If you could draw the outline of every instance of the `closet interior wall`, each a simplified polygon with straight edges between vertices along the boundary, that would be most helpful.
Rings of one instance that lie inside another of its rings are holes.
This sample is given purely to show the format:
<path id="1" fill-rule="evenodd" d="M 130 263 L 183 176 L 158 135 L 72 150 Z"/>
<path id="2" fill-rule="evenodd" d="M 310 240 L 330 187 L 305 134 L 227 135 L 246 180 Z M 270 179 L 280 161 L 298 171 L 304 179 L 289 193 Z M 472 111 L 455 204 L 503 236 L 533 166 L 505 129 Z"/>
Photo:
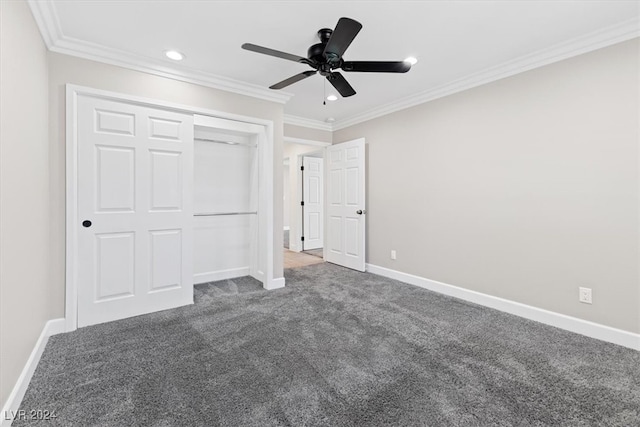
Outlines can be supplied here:
<path id="1" fill-rule="evenodd" d="M 257 254 L 258 161 L 256 137 L 231 131 L 195 126 L 194 139 L 194 284 L 248 275 L 252 274 L 251 266 L 256 264 L 254 258 Z"/>

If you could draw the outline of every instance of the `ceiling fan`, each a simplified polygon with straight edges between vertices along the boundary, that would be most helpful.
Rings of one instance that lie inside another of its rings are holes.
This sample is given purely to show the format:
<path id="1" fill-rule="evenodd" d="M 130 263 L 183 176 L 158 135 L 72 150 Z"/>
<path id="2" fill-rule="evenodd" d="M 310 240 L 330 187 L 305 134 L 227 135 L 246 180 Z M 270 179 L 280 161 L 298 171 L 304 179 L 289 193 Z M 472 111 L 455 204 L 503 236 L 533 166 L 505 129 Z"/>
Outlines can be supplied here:
<path id="1" fill-rule="evenodd" d="M 327 79 L 343 97 L 348 97 L 356 94 L 356 92 L 347 81 L 342 74 L 333 70 L 340 69 L 346 72 L 372 72 L 395 73 L 405 73 L 411 68 L 411 64 L 403 61 L 345 61 L 342 56 L 363 26 L 351 18 L 341 17 L 334 30 L 324 28 L 317 31 L 321 42 L 311 46 L 308 50 L 307 58 L 248 43 L 242 45 L 243 49 L 309 65 L 313 70 L 297 74 L 271 86 L 270 89 L 280 89 L 319 73 Z"/>

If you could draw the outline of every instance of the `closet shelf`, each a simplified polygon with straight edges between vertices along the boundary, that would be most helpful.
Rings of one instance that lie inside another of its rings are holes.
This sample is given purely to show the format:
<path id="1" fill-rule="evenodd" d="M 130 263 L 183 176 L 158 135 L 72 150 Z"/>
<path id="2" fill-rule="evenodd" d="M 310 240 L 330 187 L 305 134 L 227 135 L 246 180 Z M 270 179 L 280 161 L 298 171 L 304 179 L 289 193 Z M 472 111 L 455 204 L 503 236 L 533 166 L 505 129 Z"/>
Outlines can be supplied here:
<path id="1" fill-rule="evenodd" d="M 221 144 L 225 144 L 233 146 L 239 146 L 253 148 L 257 148 L 257 144 L 250 144 L 239 142 L 212 139 L 195 137 L 193 141 L 208 142 Z"/>
<path id="2" fill-rule="evenodd" d="M 193 215 L 197 217 L 208 216 L 219 216 L 240 215 L 253 215 L 257 214 L 257 211 L 253 211 L 249 212 L 227 212 L 207 213 L 196 213 Z"/>

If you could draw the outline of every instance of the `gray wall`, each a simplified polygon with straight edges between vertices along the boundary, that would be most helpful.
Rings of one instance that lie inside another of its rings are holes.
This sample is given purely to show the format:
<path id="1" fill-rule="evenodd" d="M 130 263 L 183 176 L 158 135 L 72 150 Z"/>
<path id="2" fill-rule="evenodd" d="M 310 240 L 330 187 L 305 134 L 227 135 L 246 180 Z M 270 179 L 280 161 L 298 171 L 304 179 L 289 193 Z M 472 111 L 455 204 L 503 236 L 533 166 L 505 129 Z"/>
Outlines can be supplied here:
<path id="1" fill-rule="evenodd" d="M 161 77 L 123 68 L 60 54 L 49 53 L 50 73 L 49 78 L 51 124 L 50 128 L 51 148 L 51 211 L 53 230 L 51 245 L 52 263 L 51 285 L 53 289 L 52 305 L 54 317 L 64 317 L 65 273 L 65 84 L 70 83 L 110 91 L 173 102 L 198 107 L 272 120 L 274 124 L 274 171 L 275 175 L 274 192 L 275 220 L 274 230 L 274 265 L 282 266 L 283 251 L 281 250 L 283 237 L 282 227 L 282 177 L 283 105 L 254 98 Z M 282 267 L 274 272 L 274 277 L 282 277 Z"/>
<path id="2" fill-rule="evenodd" d="M 332 132 L 323 130 L 310 128 L 294 125 L 288 124 L 284 124 L 284 136 L 289 137 L 309 140 L 332 143 Z"/>
<path id="3" fill-rule="evenodd" d="M 639 231 L 639 41 L 635 39 L 443 98 L 335 132 L 332 140 L 336 143 L 365 136 L 368 146 L 368 259 L 370 263 L 633 332 L 640 332 Z M 593 306 L 578 303 L 578 286 L 593 288 Z M 397 261 L 390 260 L 390 250 L 397 250 Z"/>
<path id="4" fill-rule="evenodd" d="M 0 320 L 0 401 L 4 405 L 46 322 L 51 318 L 49 268 L 49 239 L 50 235 L 48 181 L 49 177 L 48 135 L 48 90 L 46 49 L 26 2 L 0 1 L 0 112 Z"/>

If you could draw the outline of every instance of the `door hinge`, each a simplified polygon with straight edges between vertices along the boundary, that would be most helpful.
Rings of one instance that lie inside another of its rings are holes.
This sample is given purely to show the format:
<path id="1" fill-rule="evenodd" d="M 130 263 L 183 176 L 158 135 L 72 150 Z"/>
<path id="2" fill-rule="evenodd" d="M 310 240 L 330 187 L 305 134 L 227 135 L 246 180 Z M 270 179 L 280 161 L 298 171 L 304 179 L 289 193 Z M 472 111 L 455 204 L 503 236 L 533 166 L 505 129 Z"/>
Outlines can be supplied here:
<path id="1" fill-rule="evenodd" d="M 305 240 L 304 236 L 301 236 L 301 241 L 305 242 L 303 241 Z"/>
<path id="2" fill-rule="evenodd" d="M 304 166 L 301 166 L 300 170 L 303 171 L 304 171 Z"/>
<path id="3" fill-rule="evenodd" d="M 304 206 L 304 201 L 299 202 L 301 203 L 301 206 Z"/>

